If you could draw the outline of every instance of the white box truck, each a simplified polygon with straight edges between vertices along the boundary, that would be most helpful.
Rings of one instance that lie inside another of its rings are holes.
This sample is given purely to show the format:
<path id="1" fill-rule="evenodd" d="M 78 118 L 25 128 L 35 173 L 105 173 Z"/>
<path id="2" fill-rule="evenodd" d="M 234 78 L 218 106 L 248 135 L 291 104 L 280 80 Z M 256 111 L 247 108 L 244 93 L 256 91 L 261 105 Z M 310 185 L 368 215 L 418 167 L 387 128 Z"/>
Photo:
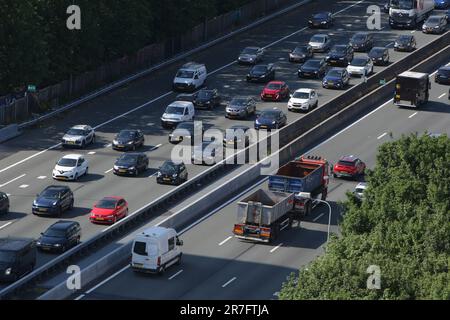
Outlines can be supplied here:
<path id="1" fill-rule="evenodd" d="M 184 244 L 178 237 L 177 233 L 174 229 L 161 227 L 151 227 L 136 235 L 132 245 L 132 257 L 131 266 L 134 271 L 148 273 L 155 273 L 162 274 L 169 266 L 176 264 L 180 264 L 182 256 L 181 246 Z"/>
<path id="2" fill-rule="evenodd" d="M 392 28 L 397 28 L 402 27 L 415 29 L 419 23 L 425 20 L 434 9 L 434 0 L 390 0 L 389 19 L 389 23 Z"/>

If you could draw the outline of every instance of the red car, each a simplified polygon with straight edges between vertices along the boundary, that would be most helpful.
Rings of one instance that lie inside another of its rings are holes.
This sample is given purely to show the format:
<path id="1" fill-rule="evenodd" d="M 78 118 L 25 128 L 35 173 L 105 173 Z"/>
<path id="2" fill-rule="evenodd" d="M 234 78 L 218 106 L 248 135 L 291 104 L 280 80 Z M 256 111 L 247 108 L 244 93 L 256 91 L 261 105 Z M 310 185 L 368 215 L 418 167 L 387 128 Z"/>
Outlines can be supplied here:
<path id="1" fill-rule="evenodd" d="M 355 179 L 356 177 L 364 175 L 365 170 L 366 166 L 364 162 L 352 155 L 348 156 L 343 156 L 333 168 L 333 177 L 349 177 Z"/>
<path id="2" fill-rule="evenodd" d="M 281 101 L 286 98 L 289 97 L 290 91 L 288 86 L 285 82 L 281 81 L 270 81 L 264 88 L 261 94 L 261 99 L 264 101 L 268 100 L 275 101 Z"/>
<path id="3" fill-rule="evenodd" d="M 109 224 L 113 224 L 119 220 L 125 217 L 128 213 L 128 204 L 124 198 L 120 197 L 110 196 L 112 197 L 106 197 L 94 204 L 93 208 L 90 214 L 90 221 L 93 223 Z"/>

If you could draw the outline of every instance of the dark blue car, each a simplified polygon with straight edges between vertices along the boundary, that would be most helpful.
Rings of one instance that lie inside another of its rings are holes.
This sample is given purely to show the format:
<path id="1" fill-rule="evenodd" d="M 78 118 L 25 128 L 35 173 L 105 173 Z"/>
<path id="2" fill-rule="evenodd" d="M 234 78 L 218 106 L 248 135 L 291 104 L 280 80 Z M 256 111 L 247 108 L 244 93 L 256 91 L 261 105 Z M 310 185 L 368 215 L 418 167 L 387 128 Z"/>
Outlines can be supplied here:
<path id="1" fill-rule="evenodd" d="M 69 187 L 63 186 L 49 186 L 40 193 L 34 201 L 32 207 L 32 213 L 35 215 L 52 215 L 57 216 L 61 215 L 63 211 L 72 209 L 74 204 L 74 199 L 73 194 Z"/>
<path id="2" fill-rule="evenodd" d="M 256 130 L 263 129 L 269 130 L 273 129 L 277 129 L 284 126 L 287 122 L 287 118 L 286 116 L 280 109 L 274 108 L 275 109 L 271 109 L 262 111 L 255 121 L 255 128 Z"/>
<path id="3" fill-rule="evenodd" d="M 435 9 L 445 9 L 449 7 L 450 5 L 450 0 L 434 0 L 435 5 Z"/>
<path id="4" fill-rule="evenodd" d="M 325 88 L 329 88 L 342 89 L 346 87 L 349 83 L 350 78 L 348 73 L 346 69 L 344 68 L 332 68 L 326 75 L 323 79 L 322 82 L 322 87 Z"/>
<path id="5" fill-rule="evenodd" d="M 333 25 L 333 17 L 331 12 L 318 12 L 320 13 L 313 14 L 308 21 L 308 24 L 310 28 L 328 28 Z"/>

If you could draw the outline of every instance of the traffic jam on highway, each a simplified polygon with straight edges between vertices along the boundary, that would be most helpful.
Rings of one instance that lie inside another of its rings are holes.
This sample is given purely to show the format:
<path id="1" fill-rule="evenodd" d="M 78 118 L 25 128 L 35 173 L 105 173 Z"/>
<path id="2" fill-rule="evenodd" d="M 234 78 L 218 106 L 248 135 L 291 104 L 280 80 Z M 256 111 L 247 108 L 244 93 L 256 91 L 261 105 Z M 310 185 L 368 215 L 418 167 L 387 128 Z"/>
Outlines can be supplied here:
<path id="1" fill-rule="evenodd" d="M 84 242 L 130 218 L 153 201 L 183 186 L 230 157 L 258 142 L 263 133 L 272 134 L 307 116 L 347 91 L 366 84 L 373 76 L 394 65 L 445 34 L 450 23 L 447 8 L 435 6 L 434 1 L 421 1 L 425 6 L 413 7 L 417 1 L 390 0 L 377 3 L 383 9 L 381 30 L 367 30 L 367 3 L 363 1 L 331 1 L 328 11 L 296 9 L 285 18 L 291 28 L 284 30 L 282 16 L 265 23 L 278 25 L 271 39 L 259 36 L 270 31 L 262 25 L 246 31 L 237 41 L 227 40 L 237 54 L 228 63 L 229 51 L 219 58 L 218 53 L 225 50 L 220 44 L 162 71 L 165 75 L 152 78 L 88 102 L 86 107 L 70 111 L 62 121 L 51 122 L 52 129 L 33 128 L 1 148 L 15 150 L 0 160 L 0 291 L 63 254 L 69 254 Z M 148 221 L 126 239 L 131 245 L 127 265 L 117 266 L 114 275 L 89 290 L 83 289 L 78 298 L 89 298 L 90 292 L 98 298 L 111 297 L 113 291 L 121 292 L 120 288 L 137 288 L 134 293 L 124 292 L 123 298 L 185 299 L 238 298 L 271 299 L 287 275 L 315 258 L 331 232 L 338 233 L 338 206 L 329 204 L 343 199 L 348 189 L 364 202 L 365 172 L 374 164 L 377 146 L 394 130 L 397 134 L 415 130 L 413 126 L 396 127 L 394 122 L 408 112 L 408 121 L 415 121 L 421 114 L 421 109 L 435 103 L 449 104 L 450 98 L 450 60 L 433 72 L 402 71 L 396 77 L 389 110 L 380 117 L 381 109 L 360 122 L 320 144 L 308 152 L 300 153 L 224 203 L 219 203 L 207 218 L 186 228 L 168 227 Z M 264 255 L 268 257 L 253 277 L 263 281 L 265 272 L 280 272 L 257 292 L 217 293 L 209 280 L 224 288 L 240 284 L 245 290 L 251 287 L 251 281 L 242 279 L 246 275 L 234 275 L 266 259 Z M 426 128 L 432 121 L 428 119 L 417 130 L 434 130 L 435 135 L 449 133 L 444 121 L 437 120 L 443 127 Z M 208 186 L 197 182 L 198 192 L 189 202 L 206 197 L 209 190 L 201 191 Z M 140 273 L 169 273 L 171 277 L 142 277 Z M 222 254 L 217 251 L 235 241 L 237 246 Z M 150 85 L 156 89 L 143 97 L 139 91 Z M 97 114 L 86 109 L 97 104 L 103 106 Z M 191 279 L 183 280 L 176 291 L 174 282 L 184 276 Z M 278 261 L 274 254 L 285 249 L 282 260 Z M 294 238 L 303 232 L 294 226 L 301 226 L 310 233 Z M 301 245 L 314 237 L 314 246 Z M 225 265 L 224 260 L 235 260 L 237 265 Z M 439 114 L 425 112 L 425 116 L 439 118 Z M 203 273 L 195 285 L 193 275 Z M 170 282 L 166 290 L 157 290 L 166 282 Z M 247 168 L 255 164 L 245 161 L 242 165 Z M 173 150 L 184 150 L 181 157 Z M 227 189 L 226 178 L 221 186 Z"/>

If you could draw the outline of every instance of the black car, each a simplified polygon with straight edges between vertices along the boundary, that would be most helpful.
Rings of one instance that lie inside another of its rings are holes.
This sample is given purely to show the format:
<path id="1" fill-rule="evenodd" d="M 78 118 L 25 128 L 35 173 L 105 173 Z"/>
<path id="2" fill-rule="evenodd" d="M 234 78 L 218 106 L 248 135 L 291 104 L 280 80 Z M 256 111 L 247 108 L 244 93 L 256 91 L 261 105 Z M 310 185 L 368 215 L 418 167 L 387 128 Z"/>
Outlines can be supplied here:
<path id="1" fill-rule="evenodd" d="M 373 37 L 370 33 L 364 32 L 357 32 L 350 40 L 350 45 L 353 47 L 354 51 L 362 52 L 366 52 L 370 50 L 373 46 Z"/>
<path id="2" fill-rule="evenodd" d="M 187 169 L 184 163 L 176 163 L 172 161 L 165 161 L 163 165 L 160 167 L 156 177 L 157 183 L 162 184 L 171 184 L 178 185 L 188 180 L 188 174 Z"/>
<path id="3" fill-rule="evenodd" d="M 292 50 L 293 51 L 289 53 L 289 61 L 292 62 L 297 62 L 302 63 L 311 58 L 315 55 L 314 54 L 312 47 L 309 45 L 304 45 L 302 46 L 298 46 Z"/>
<path id="4" fill-rule="evenodd" d="M 340 65 L 347 66 L 353 59 L 354 55 L 354 51 L 352 46 L 348 44 L 346 45 L 337 45 L 333 46 L 331 50 L 326 57 L 325 60 L 329 65 Z"/>
<path id="5" fill-rule="evenodd" d="M 389 51 L 387 48 L 383 47 L 373 47 L 368 54 L 369 57 L 372 61 L 374 65 L 387 65 L 389 62 Z"/>
<path id="6" fill-rule="evenodd" d="M 9 212 L 9 208 L 10 204 L 9 199 L 6 193 L 2 192 L 0 192 L 0 214 L 6 214 Z"/>
<path id="7" fill-rule="evenodd" d="M 210 110 L 217 106 L 220 106 L 221 102 L 221 98 L 219 94 L 217 89 L 202 89 L 195 95 L 195 99 L 193 101 L 195 108 L 205 108 Z"/>
<path id="8" fill-rule="evenodd" d="M 436 83 L 445 84 L 450 84 L 450 66 L 444 66 L 440 68 L 439 69 L 435 76 L 435 81 Z"/>
<path id="9" fill-rule="evenodd" d="M 130 129 L 132 130 L 122 130 L 117 134 L 112 143 L 112 149 L 117 150 L 124 150 L 122 151 L 131 150 L 135 150 L 139 147 L 143 147 L 145 140 L 144 135 L 141 130 Z"/>
<path id="10" fill-rule="evenodd" d="M 0 281 L 9 283 L 17 281 L 17 280 L 33 270 L 35 266 L 37 253 L 36 247 L 36 243 L 33 239 L 29 239 L 9 238 L 0 239 Z"/>
<path id="11" fill-rule="evenodd" d="M 383 12 L 385 13 L 389 13 L 390 7 L 390 1 L 386 1 L 386 2 L 383 6 Z"/>
<path id="12" fill-rule="evenodd" d="M 63 186 L 54 185 L 46 188 L 39 194 L 37 196 L 33 203 L 32 208 L 32 213 L 35 215 L 49 215 L 60 216 L 64 211 L 72 209 L 74 204 L 74 197 L 73 193 L 69 187 Z"/>
<path id="13" fill-rule="evenodd" d="M 149 160 L 145 153 L 123 153 L 116 161 L 113 168 L 113 173 L 117 175 L 129 175 L 138 176 L 141 172 L 145 172 L 148 168 Z"/>
<path id="14" fill-rule="evenodd" d="M 279 129 L 287 124 L 287 117 L 282 110 L 275 108 L 274 109 L 270 109 L 262 111 L 255 121 L 254 125 L 256 130 L 263 129 L 271 130 L 272 129 Z"/>
<path id="15" fill-rule="evenodd" d="M 303 64 L 298 71 L 298 77 L 303 78 L 320 78 L 324 76 L 326 72 L 327 66 L 327 64 L 324 59 L 310 59 Z"/>
<path id="16" fill-rule="evenodd" d="M 333 17 L 331 12 L 318 12 L 320 13 L 313 14 L 308 21 L 308 26 L 311 28 L 328 28 L 333 25 Z"/>
<path id="17" fill-rule="evenodd" d="M 41 233 L 41 237 L 37 240 L 37 246 L 39 250 L 50 252 L 64 252 L 69 249 L 79 244 L 81 239 L 81 227 L 79 223 L 74 221 L 66 221 L 60 220 L 52 225 L 43 233 Z"/>
<path id="18" fill-rule="evenodd" d="M 403 51 L 410 52 L 416 49 L 416 41 L 414 36 L 412 35 L 400 35 L 396 40 L 394 44 L 394 50 L 397 51 Z"/>
<path id="19" fill-rule="evenodd" d="M 237 149 L 241 149 L 250 145 L 250 138 L 248 134 L 247 133 L 250 128 L 248 126 L 242 125 L 235 125 L 231 127 L 227 129 L 226 129 L 223 142 L 224 147 L 232 148 Z"/>
<path id="20" fill-rule="evenodd" d="M 274 80 L 275 76 L 275 70 L 273 64 L 268 64 L 266 65 L 257 65 L 253 66 L 249 72 L 246 77 L 246 81 L 249 82 L 267 82 L 271 80 Z"/>
<path id="21" fill-rule="evenodd" d="M 200 135 L 200 140 L 202 140 L 204 130 L 202 125 L 200 122 L 189 121 L 183 122 L 178 124 L 176 128 L 169 135 L 169 143 L 176 144 L 181 143 L 185 139 L 190 139 L 192 145 L 195 141 L 194 136 L 196 133 Z"/>

